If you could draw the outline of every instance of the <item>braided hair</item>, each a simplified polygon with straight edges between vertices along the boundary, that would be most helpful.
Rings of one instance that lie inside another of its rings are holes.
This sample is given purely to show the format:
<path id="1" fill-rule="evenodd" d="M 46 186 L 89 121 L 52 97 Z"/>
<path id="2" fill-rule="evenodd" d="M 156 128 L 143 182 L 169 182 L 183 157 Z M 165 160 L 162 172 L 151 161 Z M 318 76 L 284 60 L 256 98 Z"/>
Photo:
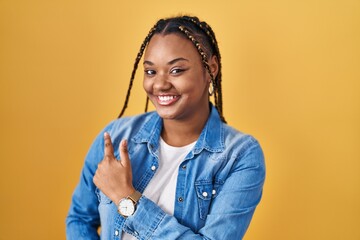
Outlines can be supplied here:
<path id="1" fill-rule="evenodd" d="M 221 56 L 215 34 L 210 26 L 205 22 L 201 21 L 196 17 L 182 16 L 164 19 L 161 19 L 153 26 L 144 40 L 136 57 L 124 105 L 118 117 L 119 118 L 123 115 L 128 104 L 131 90 L 137 69 L 146 47 L 154 34 L 170 34 L 175 33 L 188 39 L 192 42 L 199 53 L 204 67 L 209 74 L 211 79 L 211 83 L 213 90 L 215 106 L 219 113 L 222 121 L 226 123 L 223 115 L 222 90 L 221 83 L 222 79 L 221 68 Z M 208 57 L 214 55 L 217 57 L 219 67 L 217 76 L 214 77 L 210 69 L 208 62 Z M 146 97 L 145 112 L 147 111 L 149 98 Z"/>

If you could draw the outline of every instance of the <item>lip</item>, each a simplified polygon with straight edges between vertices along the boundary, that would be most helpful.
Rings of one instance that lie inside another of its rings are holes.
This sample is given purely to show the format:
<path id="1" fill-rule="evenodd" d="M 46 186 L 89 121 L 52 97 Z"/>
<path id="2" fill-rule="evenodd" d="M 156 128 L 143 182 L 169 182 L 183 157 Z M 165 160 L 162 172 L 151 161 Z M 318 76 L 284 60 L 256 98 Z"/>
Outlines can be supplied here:
<path id="1" fill-rule="evenodd" d="M 157 95 L 155 96 L 158 104 L 162 106 L 168 106 L 173 104 L 179 100 L 180 96 L 178 95 L 167 94 L 165 95 Z"/>

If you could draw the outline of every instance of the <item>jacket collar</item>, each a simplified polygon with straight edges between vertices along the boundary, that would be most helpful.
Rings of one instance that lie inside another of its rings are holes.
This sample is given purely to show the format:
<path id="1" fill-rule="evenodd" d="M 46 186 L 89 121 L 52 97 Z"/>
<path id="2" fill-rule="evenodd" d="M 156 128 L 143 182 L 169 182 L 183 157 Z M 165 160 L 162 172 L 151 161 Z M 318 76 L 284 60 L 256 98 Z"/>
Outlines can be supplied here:
<path id="1" fill-rule="evenodd" d="M 218 112 L 214 106 L 210 102 L 210 114 L 206 124 L 201 133 L 198 139 L 196 144 L 193 149 L 191 155 L 200 153 L 204 149 L 210 152 L 220 152 L 224 151 L 224 127 Z M 150 112 L 144 124 L 140 129 L 138 133 L 133 137 L 132 141 L 139 143 L 147 143 L 149 151 L 152 153 L 156 152 L 159 147 L 159 140 L 163 124 L 162 118 L 155 112 Z"/>

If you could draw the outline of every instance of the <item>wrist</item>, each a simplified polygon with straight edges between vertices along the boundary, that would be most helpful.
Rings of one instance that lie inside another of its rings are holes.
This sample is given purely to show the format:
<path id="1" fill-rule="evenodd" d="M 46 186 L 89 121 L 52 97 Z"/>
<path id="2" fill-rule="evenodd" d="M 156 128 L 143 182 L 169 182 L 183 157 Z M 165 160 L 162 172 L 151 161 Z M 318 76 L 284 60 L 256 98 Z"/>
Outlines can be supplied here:
<path id="1" fill-rule="evenodd" d="M 117 205 L 122 199 L 127 197 L 134 193 L 137 190 L 132 186 L 127 189 L 118 193 L 113 197 L 112 201 Z"/>

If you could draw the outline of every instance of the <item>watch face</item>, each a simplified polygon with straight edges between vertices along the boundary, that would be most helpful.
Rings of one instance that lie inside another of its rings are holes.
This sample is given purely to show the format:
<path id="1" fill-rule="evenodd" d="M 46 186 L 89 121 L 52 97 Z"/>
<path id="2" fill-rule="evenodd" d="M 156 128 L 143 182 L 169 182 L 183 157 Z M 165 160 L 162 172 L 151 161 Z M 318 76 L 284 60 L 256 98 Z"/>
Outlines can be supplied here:
<path id="1" fill-rule="evenodd" d="M 130 216 L 134 213 L 135 209 L 135 208 L 134 204 L 132 200 L 128 199 L 125 198 L 120 201 L 118 208 L 119 213 L 124 216 L 126 217 Z"/>

